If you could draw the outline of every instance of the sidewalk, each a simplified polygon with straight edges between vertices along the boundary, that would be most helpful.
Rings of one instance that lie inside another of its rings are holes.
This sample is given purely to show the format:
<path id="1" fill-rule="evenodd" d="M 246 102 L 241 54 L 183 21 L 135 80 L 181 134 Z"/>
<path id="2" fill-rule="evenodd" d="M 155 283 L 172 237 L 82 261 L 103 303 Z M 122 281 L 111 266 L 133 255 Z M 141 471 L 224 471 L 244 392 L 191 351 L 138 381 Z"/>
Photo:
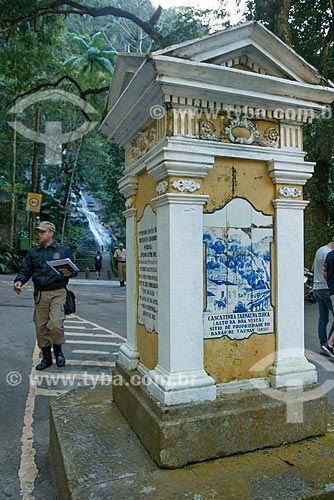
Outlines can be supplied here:
<path id="1" fill-rule="evenodd" d="M 56 474 L 56 480 L 62 500 L 130 500 L 182 500 L 293 500 L 314 498 L 334 499 L 334 421 L 331 417 L 326 435 L 291 444 L 284 444 L 277 448 L 270 448 L 236 456 L 231 456 L 191 465 L 175 470 L 159 469 L 149 456 L 112 401 L 111 386 L 91 388 L 81 388 L 69 392 L 52 403 L 51 416 L 51 452 Z"/>
<path id="2" fill-rule="evenodd" d="M 329 417 L 328 432 L 323 436 L 311 438 L 292 444 L 284 444 L 277 448 L 269 448 L 240 455 L 221 458 L 187 466 L 176 470 L 159 469 L 122 416 L 112 400 L 112 386 L 101 386 L 94 389 L 85 387 L 69 392 L 52 403 L 51 414 L 51 451 L 61 500 L 183 500 L 271 500 L 334 499 L 334 415 L 332 407 Z M 319 350 L 317 335 L 317 314 L 315 305 L 305 306 L 305 334 L 307 353 L 316 364 L 320 383 L 328 382 L 333 373 L 334 363 L 330 358 L 317 354 Z M 329 400 L 333 401 L 332 389 Z"/>

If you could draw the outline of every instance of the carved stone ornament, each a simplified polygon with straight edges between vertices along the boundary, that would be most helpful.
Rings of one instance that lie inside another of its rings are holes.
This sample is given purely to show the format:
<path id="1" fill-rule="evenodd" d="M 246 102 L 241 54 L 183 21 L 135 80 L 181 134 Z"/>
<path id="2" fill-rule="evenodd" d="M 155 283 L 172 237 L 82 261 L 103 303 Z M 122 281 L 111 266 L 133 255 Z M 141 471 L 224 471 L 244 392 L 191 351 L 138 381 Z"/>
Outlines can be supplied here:
<path id="1" fill-rule="evenodd" d="M 168 187 L 168 182 L 166 181 L 162 181 L 157 184 L 156 189 L 157 193 L 160 195 L 166 192 Z"/>
<path id="2" fill-rule="evenodd" d="M 200 184 L 192 180 L 189 180 L 180 179 L 173 181 L 172 185 L 174 189 L 176 189 L 181 192 L 187 191 L 192 192 L 193 192 L 197 190 L 201 188 Z"/>
<path id="3" fill-rule="evenodd" d="M 130 156 L 132 160 L 136 160 L 146 153 L 156 142 L 156 128 L 152 128 L 149 130 L 144 132 L 140 132 L 137 139 L 135 140 L 130 149 Z"/>
<path id="4" fill-rule="evenodd" d="M 263 137 L 257 129 L 257 125 L 243 115 L 240 116 L 233 119 L 228 120 L 226 125 L 222 130 L 220 135 L 216 134 L 216 128 L 215 123 L 211 120 L 206 119 L 204 120 L 200 120 L 199 129 L 200 139 L 211 140 L 220 142 L 224 139 L 228 139 L 231 143 L 243 144 L 248 145 L 253 144 L 257 144 L 261 146 L 278 147 L 279 145 L 279 130 L 273 127 L 269 127 L 264 131 Z"/>
<path id="5" fill-rule="evenodd" d="M 270 127 L 266 129 L 263 135 L 263 136 L 265 140 L 265 145 L 271 146 L 274 147 L 278 147 L 279 143 L 279 130 L 273 127 Z"/>
<path id="6" fill-rule="evenodd" d="M 227 126 L 222 130 L 223 136 L 224 136 L 234 143 L 251 145 L 250 144 L 256 143 L 262 146 L 278 147 L 279 139 L 279 134 L 277 129 L 273 128 L 267 128 L 263 137 L 257 129 L 257 125 L 243 115 L 232 120 L 231 120 Z"/>
<path id="7" fill-rule="evenodd" d="M 213 133 L 217 130 L 216 129 L 214 122 L 210 120 L 206 119 L 207 120 L 200 120 L 199 123 L 199 130 L 200 138 L 203 139 L 208 140 L 221 141 L 221 136 L 215 134 Z"/>
<path id="8" fill-rule="evenodd" d="M 127 198 L 125 201 L 125 205 L 126 209 L 132 208 L 131 207 L 133 203 L 133 201 L 131 197 Z"/>
<path id="9" fill-rule="evenodd" d="M 280 195 L 286 198 L 294 198 L 302 196 L 302 190 L 295 187 L 288 187 L 287 186 L 279 188 L 279 191 L 278 191 Z"/>

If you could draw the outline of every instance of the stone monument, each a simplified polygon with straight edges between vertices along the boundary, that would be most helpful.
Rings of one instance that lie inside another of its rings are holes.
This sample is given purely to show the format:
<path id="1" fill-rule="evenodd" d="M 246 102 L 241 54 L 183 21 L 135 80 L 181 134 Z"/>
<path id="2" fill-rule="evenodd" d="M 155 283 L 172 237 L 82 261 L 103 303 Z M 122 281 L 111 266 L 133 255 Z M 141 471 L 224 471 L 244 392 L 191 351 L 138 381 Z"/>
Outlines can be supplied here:
<path id="1" fill-rule="evenodd" d="M 303 232 L 303 214 L 308 202 L 303 199 L 303 187 L 312 175 L 315 164 L 304 160 L 303 125 L 326 114 L 334 96 L 334 86 L 282 41 L 257 22 L 248 22 L 214 34 L 166 48 L 147 55 L 119 55 L 110 90 L 106 114 L 100 130 L 109 140 L 125 148 L 126 166 L 119 187 L 125 198 L 127 265 L 127 341 L 121 348 L 114 376 L 113 399 L 156 462 L 163 467 L 177 467 L 188 463 L 298 440 L 326 432 L 327 401 L 318 386 L 315 366 L 304 355 Z"/>

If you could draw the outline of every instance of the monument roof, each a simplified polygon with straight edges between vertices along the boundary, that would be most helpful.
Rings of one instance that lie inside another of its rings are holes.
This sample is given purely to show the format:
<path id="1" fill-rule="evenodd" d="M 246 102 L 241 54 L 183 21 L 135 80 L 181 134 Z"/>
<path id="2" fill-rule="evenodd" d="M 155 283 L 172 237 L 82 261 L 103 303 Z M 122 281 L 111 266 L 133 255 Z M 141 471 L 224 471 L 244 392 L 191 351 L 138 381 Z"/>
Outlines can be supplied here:
<path id="1" fill-rule="evenodd" d="M 99 130 L 111 140 L 123 145 L 138 131 L 148 126 L 156 118 L 150 115 L 150 110 L 153 105 L 163 104 L 166 96 L 171 96 L 175 99 L 191 99 L 200 102 L 208 102 L 244 105 L 272 109 L 305 108 L 319 113 L 334 100 L 334 84 L 322 77 L 318 70 L 308 63 L 292 49 L 260 23 L 251 21 L 200 38 L 194 39 L 147 54 L 123 54 L 119 55 L 110 88 L 105 116 Z"/>
<path id="2" fill-rule="evenodd" d="M 308 63 L 289 46 L 259 22 L 249 21 L 200 38 L 194 39 L 153 52 L 153 56 L 162 55 L 224 66 L 234 66 L 240 64 L 256 72 L 316 85 L 317 84 L 334 85 L 322 77 L 318 70 Z"/>

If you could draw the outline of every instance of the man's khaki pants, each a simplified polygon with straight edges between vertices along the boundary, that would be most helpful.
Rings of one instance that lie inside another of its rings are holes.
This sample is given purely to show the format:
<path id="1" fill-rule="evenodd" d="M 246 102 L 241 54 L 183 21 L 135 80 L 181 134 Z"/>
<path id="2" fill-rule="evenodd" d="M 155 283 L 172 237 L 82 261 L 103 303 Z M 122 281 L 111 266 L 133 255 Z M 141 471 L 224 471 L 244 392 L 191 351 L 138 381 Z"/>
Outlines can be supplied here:
<path id="1" fill-rule="evenodd" d="M 122 282 L 126 280 L 126 263 L 124 262 L 118 262 L 118 277 L 120 282 Z"/>
<path id="2" fill-rule="evenodd" d="M 64 329 L 64 319 L 65 321 L 64 305 L 67 293 L 65 289 L 61 289 L 48 291 L 40 291 L 37 296 L 33 318 L 35 325 L 37 337 L 37 343 L 39 348 L 44 348 L 49 346 L 52 344 L 60 345 L 65 342 Z"/>

